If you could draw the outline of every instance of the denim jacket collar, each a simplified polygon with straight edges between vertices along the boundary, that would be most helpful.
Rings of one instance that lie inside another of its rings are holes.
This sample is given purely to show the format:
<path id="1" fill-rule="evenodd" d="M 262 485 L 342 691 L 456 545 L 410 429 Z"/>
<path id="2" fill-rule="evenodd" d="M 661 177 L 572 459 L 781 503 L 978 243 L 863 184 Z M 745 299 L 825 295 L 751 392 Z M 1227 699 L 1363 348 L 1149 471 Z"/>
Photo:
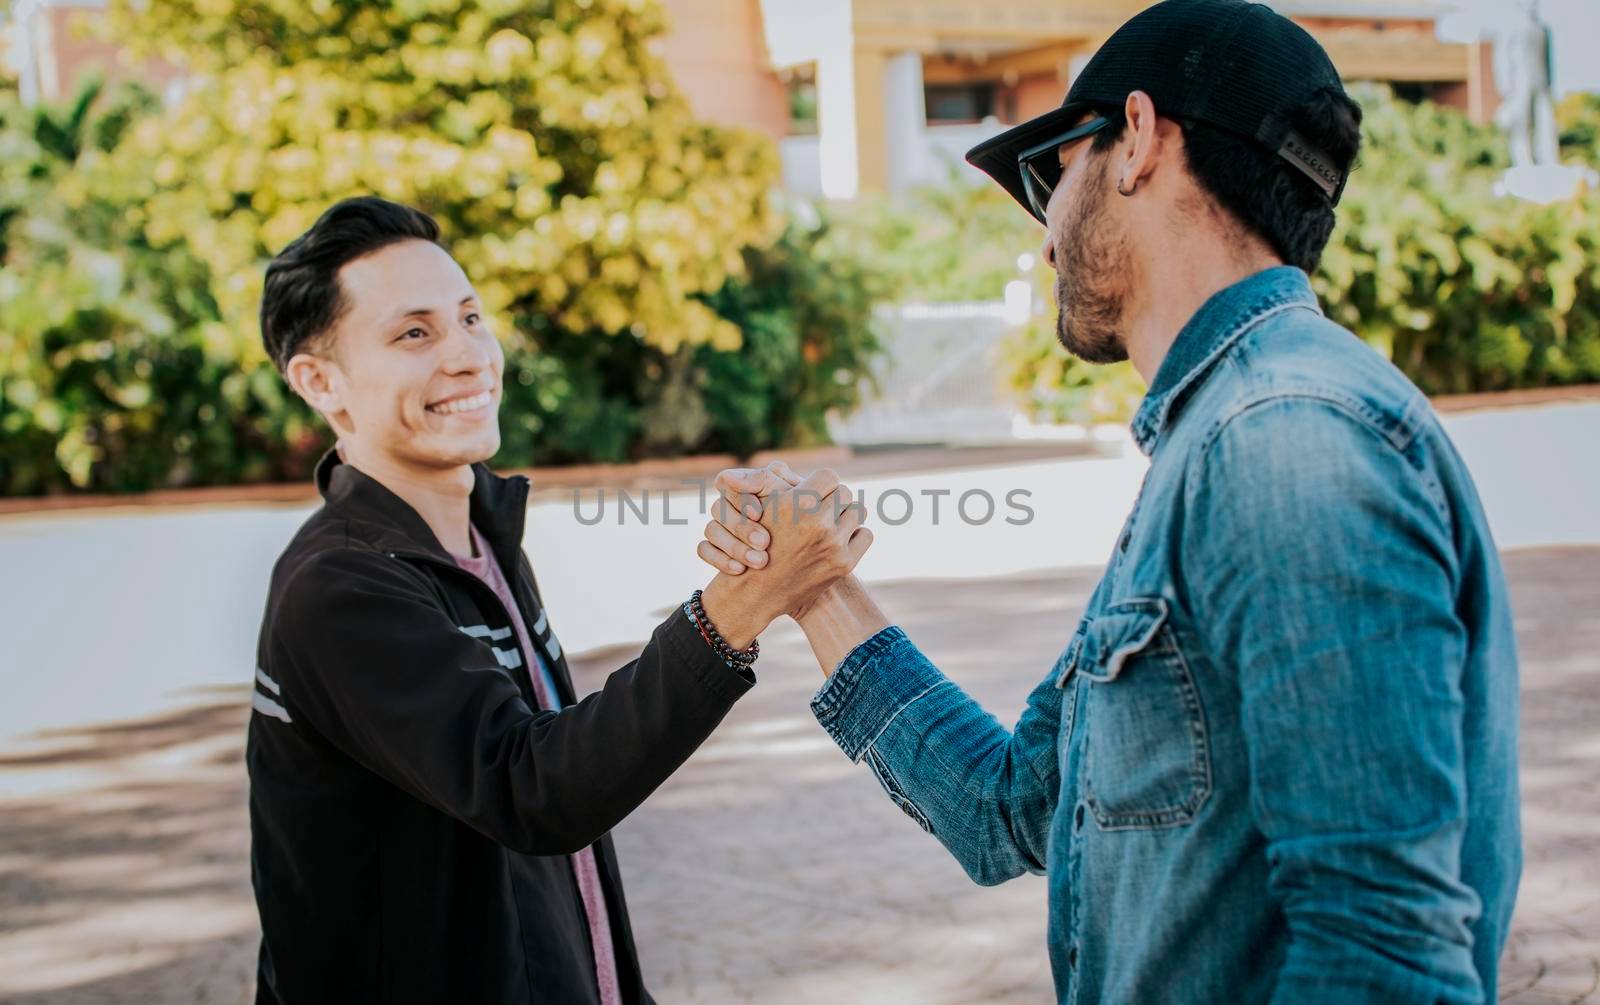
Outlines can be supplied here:
<path id="1" fill-rule="evenodd" d="M 1321 310 L 1306 273 L 1292 266 L 1276 266 L 1253 275 L 1214 294 L 1185 324 L 1170 348 L 1132 422 L 1132 434 L 1142 452 L 1150 456 L 1163 432 L 1174 418 L 1180 405 L 1208 374 L 1212 365 L 1253 323 L 1268 312 L 1293 303 Z"/>

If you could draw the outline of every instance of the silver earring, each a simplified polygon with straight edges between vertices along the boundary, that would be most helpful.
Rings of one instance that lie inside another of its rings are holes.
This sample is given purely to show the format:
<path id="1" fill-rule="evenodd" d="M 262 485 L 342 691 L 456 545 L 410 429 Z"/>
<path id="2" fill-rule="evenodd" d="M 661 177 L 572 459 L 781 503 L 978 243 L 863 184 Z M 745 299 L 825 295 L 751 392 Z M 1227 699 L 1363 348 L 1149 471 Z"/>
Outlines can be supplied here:
<path id="1" fill-rule="evenodd" d="M 1125 178 L 1119 178 L 1116 188 L 1118 194 L 1124 197 L 1131 197 L 1137 190 L 1137 184 L 1136 182 L 1133 190 L 1125 190 L 1124 187 Z"/>

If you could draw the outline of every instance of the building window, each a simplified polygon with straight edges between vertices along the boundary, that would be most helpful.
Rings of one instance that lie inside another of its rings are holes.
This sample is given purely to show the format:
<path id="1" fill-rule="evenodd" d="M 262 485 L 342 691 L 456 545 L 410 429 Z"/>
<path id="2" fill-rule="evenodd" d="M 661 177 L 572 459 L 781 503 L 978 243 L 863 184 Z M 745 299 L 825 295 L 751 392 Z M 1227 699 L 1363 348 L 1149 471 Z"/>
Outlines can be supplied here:
<path id="1" fill-rule="evenodd" d="M 789 103 L 789 135 L 814 135 L 818 133 L 818 99 L 814 71 L 804 73 L 795 72 L 785 80 Z"/>
<path id="2" fill-rule="evenodd" d="M 1397 99 L 1412 104 L 1420 104 L 1432 98 L 1436 86 L 1428 83 L 1406 81 L 1402 82 L 1398 81 L 1390 84 L 1392 92 Z"/>
<path id="3" fill-rule="evenodd" d="M 929 122 L 978 122 L 995 114 L 995 85 L 991 83 L 970 83 L 955 85 L 934 85 L 925 88 L 926 117 Z"/>

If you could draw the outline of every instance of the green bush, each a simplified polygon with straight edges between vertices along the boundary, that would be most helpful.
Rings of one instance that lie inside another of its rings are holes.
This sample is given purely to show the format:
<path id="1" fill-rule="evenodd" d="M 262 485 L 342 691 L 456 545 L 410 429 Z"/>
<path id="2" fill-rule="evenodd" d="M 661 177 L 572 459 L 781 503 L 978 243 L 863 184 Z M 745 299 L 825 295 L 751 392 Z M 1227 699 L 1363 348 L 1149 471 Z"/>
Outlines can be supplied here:
<path id="1" fill-rule="evenodd" d="M 508 355 L 501 458 L 523 463 L 609 461 L 697 452 L 726 452 L 744 456 L 762 449 L 827 443 L 826 416 L 832 410 L 849 411 L 858 403 L 872 358 L 882 350 L 872 311 L 884 294 L 876 277 L 834 240 L 829 225 L 791 223 L 773 246 L 744 250 L 744 275 L 704 298 L 707 305 L 742 332 L 737 350 L 704 345 L 667 353 L 634 340 L 584 338 L 532 320 L 523 334 L 531 350 Z"/>
<path id="2" fill-rule="evenodd" d="M 23 109 L 12 94 L 0 93 L 0 254 L 0 494 L 32 494 L 75 487 L 107 490 L 276 478 L 305 467 L 313 429 L 310 414 L 287 394 L 271 368 L 240 367 L 230 341 L 220 330 L 209 270 L 185 246 L 152 247 L 130 221 L 127 207 L 93 195 L 89 177 L 121 142 L 132 124 L 158 107 L 153 95 L 134 87 L 106 94 L 93 82 L 65 107 Z"/>
<path id="3" fill-rule="evenodd" d="M 124 36 L 187 68 L 192 81 L 179 105 L 132 128 L 105 180 L 109 194 L 133 206 L 151 244 L 186 242 L 222 279 L 215 285 L 224 322 L 249 351 L 256 348 L 255 318 L 264 263 L 335 201 L 370 192 L 433 214 L 494 317 L 538 315 L 565 331 L 600 338 L 632 338 L 669 352 L 703 343 L 736 348 L 740 332 L 704 306 L 702 297 L 738 275 L 744 246 L 769 244 L 781 229 L 767 198 L 780 168 L 773 144 L 753 133 L 698 123 L 651 44 L 665 28 L 658 0 L 413 0 L 384 4 L 354 0 L 112 0 L 112 22 Z"/>
<path id="4" fill-rule="evenodd" d="M 1557 117 L 1561 128 L 1561 141 L 1563 160 L 1586 164 L 1594 168 L 1600 168 L 1600 94 L 1576 92 L 1567 96 L 1558 109 Z"/>
<path id="5" fill-rule="evenodd" d="M 733 354 L 702 347 L 694 353 L 708 419 L 707 446 L 741 455 L 782 446 L 807 446 L 828 443 L 826 416 L 831 412 L 848 412 L 857 405 L 873 360 L 883 349 L 873 317 L 874 306 L 889 295 L 887 283 L 838 240 L 833 223 L 824 218 L 813 225 L 792 224 L 774 247 L 745 250 L 746 278 L 729 284 L 707 301 L 718 313 L 741 327 L 745 344 Z"/>
<path id="6" fill-rule="evenodd" d="M 1366 110 L 1364 153 L 1340 209 L 1340 222 L 1314 283 L 1329 315 L 1381 349 L 1427 393 L 1462 393 L 1600 381 L 1600 276 L 1595 269 L 1600 243 L 1600 194 L 1590 191 L 1571 201 L 1541 207 L 1494 193 L 1504 165 L 1503 141 L 1492 127 L 1473 125 L 1459 113 L 1429 105 L 1409 106 L 1373 89 L 1360 95 Z M 1567 122 L 1569 137 L 1594 127 L 1580 119 Z M 1568 105 L 1563 111 L 1594 111 L 1590 105 Z"/>
<path id="7" fill-rule="evenodd" d="M 1493 127 L 1476 125 L 1456 110 L 1397 101 L 1385 88 L 1367 87 L 1356 92 L 1366 111 L 1364 153 L 1339 210 L 1340 223 L 1313 283 L 1329 315 L 1383 350 L 1428 393 L 1486 391 L 1600 380 L 1600 283 L 1596 270 L 1600 240 L 1600 194 L 1594 193 L 1544 208 L 1494 194 L 1494 185 L 1508 165 L 1505 141 Z M 931 300 L 995 299 L 1015 273 L 1017 256 L 1036 252 L 1044 232 L 997 186 L 965 187 L 954 183 L 892 199 L 870 200 L 850 228 L 855 239 L 907 297 Z M 1128 418 L 1140 399 L 1142 383 L 1129 366 L 1093 367 L 1071 358 L 1054 341 L 1053 275 L 1042 265 L 1032 279 L 1046 315 L 1015 333 L 1002 354 L 1008 382 L 1028 412 L 1055 421 L 1110 421 Z M 1577 163 L 1600 163 L 1600 97 L 1571 97 L 1560 108 L 1564 159 Z"/>
<path id="8" fill-rule="evenodd" d="M 785 228 L 767 193 L 776 176 L 776 152 L 759 136 L 695 123 L 648 44 L 662 23 L 652 0 L 557 0 L 536 10 L 500 0 L 394 4 L 154 0 L 114 3 L 125 34 L 145 38 L 194 74 L 187 98 L 168 110 L 139 88 L 91 89 L 63 108 L 21 109 L 14 90 L 0 93 L 0 492 L 10 495 L 303 479 L 330 438 L 322 423 L 285 386 L 262 352 L 255 318 L 265 261 L 337 198 L 371 191 L 428 210 L 496 316 L 508 352 L 501 466 L 770 447 L 818 440 L 827 408 L 851 406 L 875 343 L 870 309 L 880 290 L 823 229 Z"/>
<path id="9" fill-rule="evenodd" d="M 1006 283 L 1021 277 L 1017 259 L 1026 254 L 1038 258 L 1045 231 L 996 184 L 971 184 L 952 172 L 945 183 L 918 187 L 899 195 L 866 194 L 837 216 L 839 240 L 850 247 L 857 256 L 871 262 L 891 295 L 900 300 L 936 303 L 982 301 L 998 299 Z"/>
<path id="10" fill-rule="evenodd" d="M 1131 418 L 1144 396 L 1145 383 L 1129 361 L 1107 366 L 1089 364 L 1065 352 L 1057 340 L 1052 307 L 1050 318 L 1025 325 L 1001 345 L 1001 362 L 1007 384 L 1023 411 L 1035 421 L 1088 424 L 1123 423 Z"/>

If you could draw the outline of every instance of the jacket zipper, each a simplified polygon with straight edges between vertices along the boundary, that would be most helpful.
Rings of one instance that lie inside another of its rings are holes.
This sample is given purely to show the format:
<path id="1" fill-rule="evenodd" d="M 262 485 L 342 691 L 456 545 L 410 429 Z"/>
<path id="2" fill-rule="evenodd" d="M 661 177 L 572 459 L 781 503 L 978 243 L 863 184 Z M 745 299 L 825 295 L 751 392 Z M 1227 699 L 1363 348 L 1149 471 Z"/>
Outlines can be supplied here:
<path id="1" fill-rule="evenodd" d="M 475 576 L 453 564 L 447 564 L 433 556 L 426 553 L 413 551 L 396 551 L 392 550 L 385 553 L 392 559 L 417 561 L 468 579 L 493 597 L 496 607 L 510 620 L 510 612 L 506 611 L 505 606 L 498 596 Z M 578 882 L 575 864 L 568 872 L 573 901 L 581 905 L 583 901 L 581 889 Z M 523 653 L 524 665 L 529 676 L 528 685 L 530 692 L 528 696 L 532 700 L 531 704 L 537 705 L 536 697 L 532 690 L 531 676 L 534 671 L 534 666 L 526 661 L 529 654 Z M 594 960 L 595 954 L 592 930 L 586 925 L 583 932 L 584 940 L 589 949 L 589 958 Z M 600 873 L 601 887 L 601 895 L 604 902 L 607 879 Z M 515 594 L 517 587 L 516 582 L 513 578 L 507 582 Z M 597 874 L 599 871 L 599 855 L 598 850 L 595 854 Z M 614 924 L 612 930 L 613 941 L 617 938 Z M 522 650 L 520 637 L 517 642 L 518 652 Z M 513 571 L 520 579 L 520 568 Z M 620 976 L 620 961 L 613 964 L 618 967 Z M 535 658 L 543 659 L 539 654 L 534 654 Z M 515 636 L 515 621 L 512 625 Z M 551 683 L 555 683 L 553 672 Z M 617 955 L 614 949 L 613 954 L 615 960 Z M 561 696 L 556 695 L 557 700 L 561 700 Z"/>

